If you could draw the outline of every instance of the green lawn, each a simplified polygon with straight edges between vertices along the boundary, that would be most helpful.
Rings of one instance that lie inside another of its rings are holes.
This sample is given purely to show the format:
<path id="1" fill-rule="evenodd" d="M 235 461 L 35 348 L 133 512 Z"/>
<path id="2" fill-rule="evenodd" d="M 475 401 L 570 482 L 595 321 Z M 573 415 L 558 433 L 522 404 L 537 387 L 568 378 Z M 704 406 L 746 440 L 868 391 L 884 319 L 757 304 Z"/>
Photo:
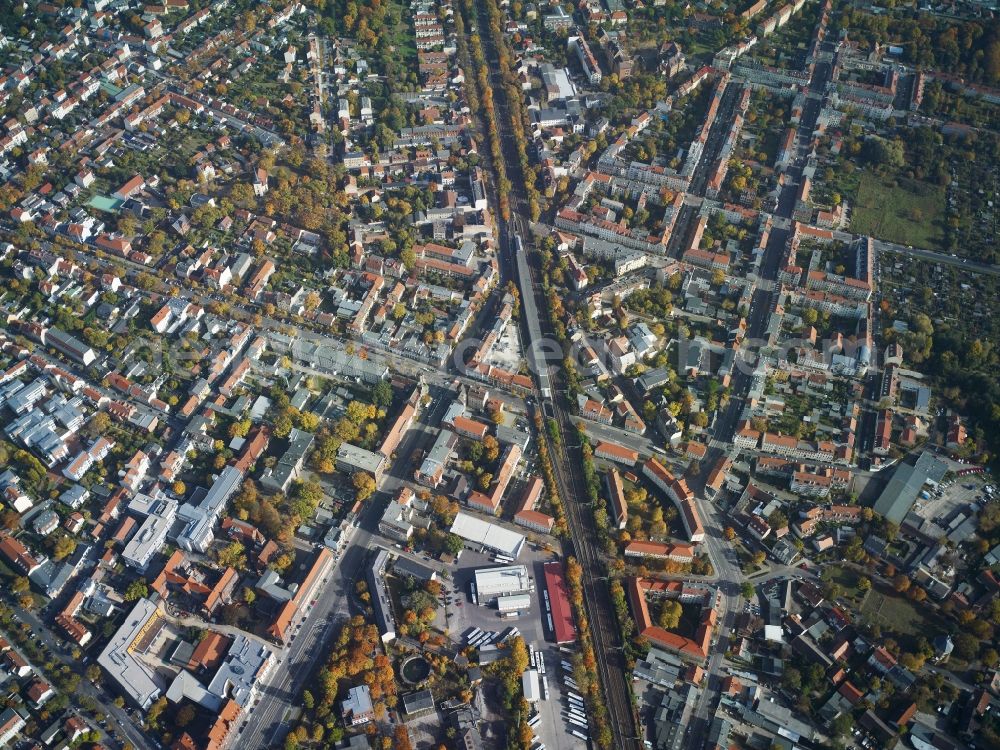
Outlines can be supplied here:
<path id="1" fill-rule="evenodd" d="M 921 613 L 915 604 L 901 596 L 897 596 L 872 588 L 867 594 L 861 606 L 861 615 L 863 619 L 911 636 L 924 635 L 929 638 L 935 633 L 935 629 Z"/>
<path id="2" fill-rule="evenodd" d="M 853 208 L 851 230 L 858 234 L 866 234 L 895 243 L 933 249 L 940 248 L 943 241 L 942 225 L 945 212 L 945 191 L 942 187 L 914 180 L 900 179 L 898 185 L 871 173 L 864 173 L 861 177 Z"/>
<path id="3" fill-rule="evenodd" d="M 827 567 L 832 577 L 832 581 L 838 584 L 842 587 L 845 597 L 852 600 L 857 601 L 860 596 L 860 592 L 856 585 L 860 577 L 851 570 L 838 566 L 832 565 Z"/>

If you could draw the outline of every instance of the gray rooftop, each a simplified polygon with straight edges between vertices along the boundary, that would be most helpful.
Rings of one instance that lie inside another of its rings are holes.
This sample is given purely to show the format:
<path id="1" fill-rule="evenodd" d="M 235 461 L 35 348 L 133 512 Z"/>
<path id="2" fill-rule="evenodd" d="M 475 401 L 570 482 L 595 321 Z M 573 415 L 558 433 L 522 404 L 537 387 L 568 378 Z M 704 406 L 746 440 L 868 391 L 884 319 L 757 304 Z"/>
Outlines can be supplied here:
<path id="1" fill-rule="evenodd" d="M 874 504 L 874 511 L 898 525 L 906 517 L 925 483 L 929 481 L 936 483 L 940 482 L 947 470 L 947 466 L 928 452 L 923 452 L 913 465 L 904 463 L 900 465 Z"/>
<path id="2" fill-rule="evenodd" d="M 421 581 L 433 580 L 437 575 L 437 571 L 431 568 L 404 556 L 401 556 L 396 559 L 394 566 L 394 572 L 398 575 L 402 575 L 409 576 Z"/>

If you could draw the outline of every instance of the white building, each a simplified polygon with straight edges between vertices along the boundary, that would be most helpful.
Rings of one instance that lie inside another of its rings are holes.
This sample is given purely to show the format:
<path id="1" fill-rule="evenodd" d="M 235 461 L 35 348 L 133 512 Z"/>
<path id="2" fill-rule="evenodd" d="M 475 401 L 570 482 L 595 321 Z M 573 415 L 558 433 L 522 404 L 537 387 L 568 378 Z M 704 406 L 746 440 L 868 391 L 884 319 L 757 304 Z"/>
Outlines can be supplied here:
<path id="1" fill-rule="evenodd" d="M 136 570 L 144 571 L 152 557 L 165 546 L 168 534 L 177 516 L 177 502 L 160 492 L 154 497 L 139 494 L 130 504 L 130 510 L 136 509 L 146 516 L 140 528 L 128 542 L 120 555 L 123 562 Z"/>
<path id="2" fill-rule="evenodd" d="M 500 597 L 504 597 L 528 594 L 534 591 L 534 582 L 528 574 L 527 566 L 521 565 L 514 565 L 501 567 L 480 569 L 475 572 L 475 582 L 477 602 L 481 605 L 492 604 Z"/>
<path id="3" fill-rule="evenodd" d="M 221 472 L 199 505 L 185 504 L 178 510 L 178 516 L 188 523 L 178 536 L 177 542 L 182 549 L 204 553 L 213 541 L 215 527 L 228 501 L 239 488 L 244 476 L 242 471 L 232 466 L 227 466 Z"/>
<path id="4" fill-rule="evenodd" d="M 150 599 L 139 600 L 98 658 L 97 662 L 118 686 L 123 695 L 132 703 L 146 711 L 162 693 L 162 687 L 155 671 L 137 656 L 137 652 L 144 642 L 145 638 L 160 621 L 156 606 Z"/>
<path id="5" fill-rule="evenodd" d="M 478 551 L 495 552 L 517 558 L 525 542 L 524 535 L 495 524 L 484 521 L 468 514 L 460 512 L 456 516 L 450 531 L 460 537 L 465 541 L 468 548 Z"/>

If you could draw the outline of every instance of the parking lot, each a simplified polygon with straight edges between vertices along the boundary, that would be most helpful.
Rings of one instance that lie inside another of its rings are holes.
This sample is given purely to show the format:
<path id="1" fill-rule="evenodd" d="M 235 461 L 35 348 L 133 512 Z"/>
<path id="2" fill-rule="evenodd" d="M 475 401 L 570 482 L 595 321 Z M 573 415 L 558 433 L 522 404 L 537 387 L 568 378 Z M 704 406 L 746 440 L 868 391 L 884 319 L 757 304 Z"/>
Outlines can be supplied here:
<path id="1" fill-rule="evenodd" d="M 993 482 L 990 474 L 972 474 L 974 475 L 958 476 L 947 484 L 943 483 L 938 489 L 927 491 L 928 498 L 918 497 L 912 510 L 923 518 L 932 520 L 947 518 L 958 509 L 962 509 L 971 504 L 980 509 L 988 497 L 985 487 Z M 947 463 L 952 471 L 959 471 L 967 467 L 950 460 L 939 457 Z"/>
<path id="2" fill-rule="evenodd" d="M 565 693 L 567 675 L 560 666 L 561 660 L 569 660 L 572 656 L 561 652 L 551 640 L 545 620 L 543 563 L 556 559 L 554 555 L 525 545 L 517 563 L 526 565 L 535 584 L 535 590 L 531 596 L 531 608 L 519 617 L 507 619 L 501 618 L 495 606 L 478 606 L 472 602 L 470 588 L 476 568 L 497 567 L 487 555 L 466 550 L 462 554 L 457 564 L 448 568 L 452 578 L 450 585 L 457 588 L 460 606 L 449 606 L 451 637 L 465 645 L 464 636 L 473 629 L 501 632 L 510 627 L 517 627 L 529 648 L 540 652 L 545 666 L 545 677 L 549 696 L 534 705 L 541 719 L 533 728 L 539 742 L 545 745 L 545 750 L 581 750 L 587 743 L 571 734 L 572 725 L 566 719 L 567 699 Z"/>

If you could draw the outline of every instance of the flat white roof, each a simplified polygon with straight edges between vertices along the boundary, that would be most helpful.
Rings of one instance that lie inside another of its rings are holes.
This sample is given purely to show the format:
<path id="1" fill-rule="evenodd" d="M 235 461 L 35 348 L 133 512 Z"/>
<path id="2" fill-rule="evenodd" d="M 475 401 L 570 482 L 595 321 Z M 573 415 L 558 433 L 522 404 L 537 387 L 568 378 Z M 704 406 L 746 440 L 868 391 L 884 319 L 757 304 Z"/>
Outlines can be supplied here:
<path id="1" fill-rule="evenodd" d="M 501 596 L 497 598 L 498 611 L 502 612 L 508 612 L 528 610 L 531 606 L 531 594 L 519 594 L 515 595 Z"/>
<path id="2" fill-rule="evenodd" d="M 539 676 L 537 670 L 529 669 L 524 672 L 522 676 L 522 687 L 525 700 L 530 703 L 534 703 L 539 701 L 541 697 L 540 693 Z"/>
<path id="3" fill-rule="evenodd" d="M 475 579 L 477 591 L 481 598 L 492 594 L 519 593 L 529 591 L 531 586 L 526 565 L 513 565 L 493 568 L 480 568 L 475 571 Z"/>
<path id="4" fill-rule="evenodd" d="M 467 541 L 516 558 L 519 554 L 525 541 L 524 535 L 492 523 L 487 522 L 465 513 L 459 512 L 456 516 L 450 531 Z"/>
<path id="5" fill-rule="evenodd" d="M 143 598 L 138 600 L 123 624 L 113 636 L 98 659 L 98 663 L 118 685 L 128 698 L 145 710 L 161 695 L 162 690 L 155 672 L 133 654 L 133 645 L 144 633 L 151 620 L 156 616 L 156 606 L 151 600 Z"/>

